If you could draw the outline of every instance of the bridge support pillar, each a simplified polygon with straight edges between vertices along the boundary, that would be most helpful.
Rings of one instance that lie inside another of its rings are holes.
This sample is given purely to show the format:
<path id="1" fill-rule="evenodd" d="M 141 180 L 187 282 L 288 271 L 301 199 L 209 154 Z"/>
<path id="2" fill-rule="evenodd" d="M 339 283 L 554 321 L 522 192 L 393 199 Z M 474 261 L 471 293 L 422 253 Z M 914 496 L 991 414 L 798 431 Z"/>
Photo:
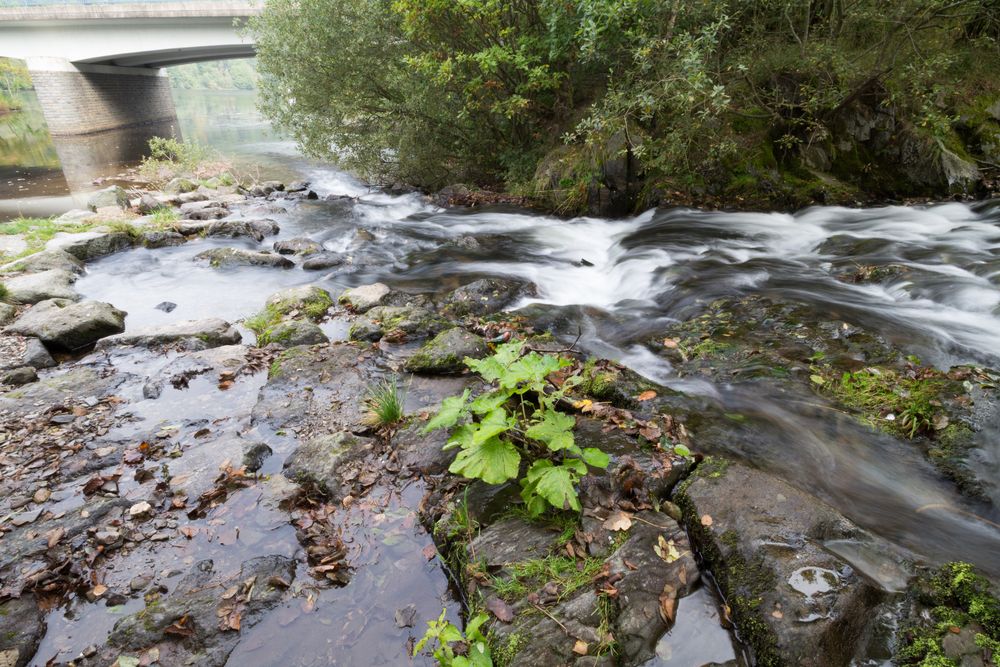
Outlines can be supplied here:
<path id="1" fill-rule="evenodd" d="M 177 127 L 176 113 L 166 72 L 159 69 L 77 64 L 54 58 L 29 58 L 27 65 L 50 132 L 53 136 L 89 134 L 125 128 L 155 125 Z"/>

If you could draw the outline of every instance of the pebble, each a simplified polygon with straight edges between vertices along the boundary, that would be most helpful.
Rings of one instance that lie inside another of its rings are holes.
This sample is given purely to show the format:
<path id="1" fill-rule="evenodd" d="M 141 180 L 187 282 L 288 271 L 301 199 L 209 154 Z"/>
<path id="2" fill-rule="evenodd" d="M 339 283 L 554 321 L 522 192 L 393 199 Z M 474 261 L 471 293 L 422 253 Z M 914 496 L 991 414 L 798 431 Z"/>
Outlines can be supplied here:
<path id="1" fill-rule="evenodd" d="M 150 539 L 153 541 L 165 541 L 170 539 L 171 535 L 170 533 L 161 531 L 154 534 Z"/>
<path id="2" fill-rule="evenodd" d="M 38 489 L 35 491 L 32 499 L 35 503 L 40 504 L 46 502 L 52 495 L 50 490 L 44 487 Z"/>
<path id="3" fill-rule="evenodd" d="M 67 413 L 55 415 L 50 418 L 50 423 L 61 424 L 68 424 L 73 422 L 76 418 L 76 416 L 72 414 Z"/>
<path id="4" fill-rule="evenodd" d="M 95 538 L 98 543 L 107 546 L 115 543 L 120 539 L 121 535 L 119 531 L 113 530 L 106 530 L 104 531 L 100 531 L 95 534 Z"/>
<path id="5" fill-rule="evenodd" d="M 131 506 L 129 510 L 129 516 L 135 518 L 140 518 L 148 515 L 153 511 L 151 506 L 147 501 L 142 501 Z"/>
<path id="6" fill-rule="evenodd" d="M 37 509 L 32 511 L 23 513 L 17 516 L 12 519 L 12 524 L 17 527 L 23 526 L 32 523 L 38 518 L 41 513 L 42 509 Z"/>
<path id="7" fill-rule="evenodd" d="M 139 592 L 146 589 L 152 581 L 153 577 L 148 574 L 140 574 L 132 579 L 129 584 L 130 590 L 134 592 Z"/>

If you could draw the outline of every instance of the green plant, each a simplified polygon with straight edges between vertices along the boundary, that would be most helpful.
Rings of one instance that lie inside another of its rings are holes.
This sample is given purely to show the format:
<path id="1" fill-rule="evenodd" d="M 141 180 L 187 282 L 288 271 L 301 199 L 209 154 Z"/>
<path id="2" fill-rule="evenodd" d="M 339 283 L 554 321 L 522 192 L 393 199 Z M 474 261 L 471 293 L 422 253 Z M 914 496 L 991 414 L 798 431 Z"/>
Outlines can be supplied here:
<path id="1" fill-rule="evenodd" d="M 3 302 L 7 300 L 9 293 L 8 289 L 4 283 L 0 282 L 0 302 Z"/>
<path id="2" fill-rule="evenodd" d="M 603 559 L 593 557 L 582 560 L 563 555 L 551 555 L 546 557 L 511 563 L 505 567 L 503 576 L 492 576 L 490 583 L 497 595 L 509 601 L 516 601 L 545 584 L 551 582 L 558 584 L 558 600 L 566 599 L 574 592 L 590 583 L 600 570 L 603 564 Z"/>
<path id="3" fill-rule="evenodd" d="M 152 211 L 151 216 L 153 225 L 159 228 L 170 228 L 181 219 L 179 212 L 175 209 L 168 206 L 161 206 Z"/>
<path id="4" fill-rule="evenodd" d="M 520 341 L 499 346 L 494 354 L 481 360 L 466 358 L 465 364 L 493 388 L 471 401 L 471 391 L 446 399 L 438 412 L 425 427 L 425 431 L 441 428 L 451 428 L 451 436 L 445 447 L 460 449 L 449 472 L 499 485 L 519 476 L 522 460 L 529 465 L 521 481 L 521 495 L 532 515 L 539 515 L 547 508 L 581 510 L 575 484 L 588 472 L 588 466 L 606 468 L 609 462 L 608 455 L 596 448 L 580 448 L 572 435 L 576 417 L 560 411 L 557 407 L 568 391 L 581 382 L 579 374 L 567 377 L 558 388 L 547 380 L 551 374 L 570 365 L 570 361 L 551 354 L 525 353 L 524 343 Z"/>
<path id="5" fill-rule="evenodd" d="M 427 646 L 434 647 L 433 656 L 441 667 L 492 667 L 493 663 L 489 643 L 481 628 L 488 620 L 488 616 L 482 612 L 476 614 L 469 619 L 464 634 L 458 627 L 446 620 L 447 609 L 444 609 L 439 618 L 428 622 L 428 629 L 412 650 L 414 657 Z M 458 654 L 455 644 L 466 646 L 466 654 Z"/>
<path id="6" fill-rule="evenodd" d="M 378 426 L 391 426 L 402 420 L 404 416 L 404 394 L 396 377 L 392 377 L 381 380 L 370 387 L 364 402 L 369 411 L 366 417 L 366 422 L 371 425 Z"/>
<path id="7" fill-rule="evenodd" d="M 117 233 L 124 234 L 134 241 L 141 236 L 140 230 L 133 224 L 127 221 L 118 220 L 107 223 L 104 225 L 113 233 Z"/>
<path id="8" fill-rule="evenodd" d="M 0 257 L 4 261 L 19 259 L 41 251 L 45 246 L 56 234 L 61 232 L 72 233 L 82 232 L 91 230 L 96 224 L 89 222 L 59 222 L 53 218 L 32 218 L 20 217 L 11 221 L 0 224 L 0 235 L 20 235 L 28 246 L 24 251 L 13 257 Z"/>

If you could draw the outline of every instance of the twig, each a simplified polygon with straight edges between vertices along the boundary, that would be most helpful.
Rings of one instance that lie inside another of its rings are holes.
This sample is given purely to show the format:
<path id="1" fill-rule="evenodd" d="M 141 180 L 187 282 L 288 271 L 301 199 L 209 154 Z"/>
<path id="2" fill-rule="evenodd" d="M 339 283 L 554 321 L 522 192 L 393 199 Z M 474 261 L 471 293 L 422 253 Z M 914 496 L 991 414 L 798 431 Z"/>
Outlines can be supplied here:
<path id="1" fill-rule="evenodd" d="M 524 345 L 526 350 L 538 352 L 544 352 L 554 354 L 568 353 L 577 351 L 576 346 L 582 336 L 582 329 L 578 329 L 578 333 L 572 344 L 566 348 L 554 350 L 550 350 L 542 348 L 537 348 L 530 345 Z"/>
<path id="2" fill-rule="evenodd" d="M 538 604 L 532 603 L 532 606 L 547 616 L 552 620 L 570 637 L 574 637 L 566 627 L 553 615 Z"/>

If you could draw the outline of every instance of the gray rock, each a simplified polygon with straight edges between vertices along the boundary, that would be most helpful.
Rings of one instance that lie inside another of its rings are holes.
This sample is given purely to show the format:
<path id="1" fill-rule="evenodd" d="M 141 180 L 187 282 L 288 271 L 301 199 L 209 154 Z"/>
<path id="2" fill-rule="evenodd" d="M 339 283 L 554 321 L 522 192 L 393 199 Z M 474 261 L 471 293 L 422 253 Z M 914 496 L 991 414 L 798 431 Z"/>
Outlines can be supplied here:
<path id="1" fill-rule="evenodd" d="M 72 209 L 54 219 L 57 224 L 66 224 L 86 222 L 95 217 L 94 211 L 81 209 Z"/>
<path id="2" fill-rule="evenodd" d="M 38 376 L 35 368 L 28 366 L 5 371 L 0 371 L 0 384 L 4 384 L 18 386 L 28 384 L 38 380 Z"/>
<path id="3" fill-rule="evenodd" d="M 208 192 L 198 188 L 197 190 L 180 194 L 176 196 L 176 203 L 180 205 L 187 203 L 208 200 L 210 197 Z"/>
<path id="4" fill-rule="evenodd" d="M 339 266 L 344 263 L 343 257 L 335 253 L 329 252 L 322 252 L 318 254 L 308 256 L 303 262 L 301 266 L 303 270 L 315 271 L 322 270 Z"/>
<path id="5" fill-rule="evenodd" d="M 46 245 L 48 250 L 62 250 L 84 262 L 118 252 L 133 247 L 134 239 L 129 234 L 122 232 L 103 232 L 93 231 L 74 234 L 58 235 Z"/>
<path id="6" fill-rule="evenodd" d="M 498 312 L 515 301 L 523 294 L 531 291 L 524 283 L 515 280 L 495 278 L 488 278 L 479 280 L 454 290 L 445 300 L 444 312 L 449 316 L 458 317 L 469 315 L 485 315 Z"/>
<path id="7" fill-rule="evenodd" d="M 165 205 L 149 193 L 142 193 L 139 199 L 137 208 L 140 214 L 147 215 L 163 207 Z"/>
<path id="8" fill-rule="evenodd" d="M 252 197 L 265 197 L 275 192 L 279 192 L 284 190 L 284 186 L 282 183 L 275 181 L 266 181 L 252 187 L 249 193 Z"/>
<path id="9" fill-rule="evenodd" d="M 124 320 L 126 313 L 115 308 L 111 304 L 89 300 L 76 303 L 65 300 L 54 299 L 40 302 L 23 314 L 11 325 L 7 326 L 7 331 L 39 339 L 48 346 L 72 351 L 86 347 L 95 343 L 100 339 L 124 331 Z"/>
<path id="10" fill-rule="evenodd" d="M 207 221 L 218 220 L 224 218 L 230 214 L 228 209 L 211 201 L 204 201 L 185 204 L 181 206 L 182 214 L 186 219 L 202 221 Z M 199 207 L 192 210 L 185 211 L 183 207 Z"/>
<path id="11" fill-rule="evenodd" d="M 155 309 L 160 310 L 164 312 L 169 313 L 176 309 L 177 304 L 169 301 L 164 301 L 154 306 Z"/>
<path id="12" fill-rule="evenodd" d="M 129 207 L 128 197 L 126 191 L 119 186 L 113 186 L 93 193 L 88 199 L 86 207 L 92 211 L 96 211 L 101 208 L 114 207 L 125 209 Z"/>
<path id="13" fill-rule="evenodd" d="M 315 320 L 321 319 L 333 302 L 329 292 L 319 287 L 311 285 L 305 285 L 282 290 L 269 296 L 265 303 L 265 307 L 284 316 L 290 315 L 297 311 Z"/>
<path id="14" fill-rule="evenodd" d="M 225 238 L 249 237 L 258 242 L 262 241 L 265 236 L 277 234 L 280 230 L 279 226 L 271 219 L 257 219 L 255 220 L 223 220 L 212 223 L 206 230 L 206 236 Z"/>
<path id="15" fill-rule="evenodd" d="M 257 443 L 248 448 L 244 453 L 242 461 L 242 466 L 249 472 L 254 473 L 260 470 L 265 460 L 273 454 L 272 448 L 266 444 L 262 443 Z"/>
<path id="16" fill-rule="evenodd" d="M 313 255 L 322 251 L 324 246 L 308 238 L 294 238 L 273 243 L 274 250 L 280 254 L 287 255 Z"/>
<path id="17" fill-rule="evenodd" d="M 10 299 L 20 304 L 34 304 L 40 301 L 57 298 L 61 299 L 78 300 L 82 297 L 71 287 L 77 279 L 77 274 L 60 269 L 53 269 L 37 273 L 20 275 L 16 277 L 7 279 L 4 284 L 7 288 Z"/>
<path id="18" fill-rule="evenodd" d="M 286 258 L 276 254 L 233 248 L 214 248 L 195 255 L 195 260 L 207 261 L 214 268 L 223 268 L 245 266 L 256 266 L 289 269 L 294 267 L 294 263 Z"/>
<path id="19" fill-rule="evenodd" d="M 338 302 L 359 313 L 364 313 L 377 306 L 384 304 L 391 293 L 390 288 L 381 282 L 347 289 L 339 297 Z"/>
<path id="20" fill-rule="evenodd" d="M 351 340 L 366 341 L 376 341 L 391 333 L 412 338 L 419 338 L 433 336 L 448 327 L 449 323 L 435 313 L 419 306 L 379 306 L 370 310 L 351 325 L 348 336 Z"/>
<path id="21" fill-rule="evenodd" d="M 183 217 L 191 217 L 190 214 L 201 210 L 218 208 L 227 209 L 227 205 L 215 200 L 207 199 L 203 200 L 184 203 L 180 205 L 180 211 Z"/>
<path id="22" fill-rule="evenodd" d="M 319 326 L 312 322 L 299 320 L 281 322 L 267 330 L 261 340 L 258 340 L 258 345 L 269 343 L 276 343 L 286 347 L 292 347 L 302 345 L 311 345 L 328 343 L 329 339 Z"/>
<path id="23" fill-rule="evenodd" d="M 854 569 L 822 547 L 823 540 L 869 541 L 874 539 L 820 500 L 768 474 L 713 457 L 702 462 L 675 495 L 689 529 L 732 610 L 733 621 L 761 664 L 789 664 L 809 666 L 847 664 L 858 658 L 868 626 L 874 620 L 885 593 L 868 584 Z M 884 544 L 887 554 L 893 550 Z"/>
<path id="24" fill-rule="evenodd" d="M 198 187 L 196 183 L 189 179 L 180 177 L 170 180 L 163 188 L 163 192 L 178 194 L 194 192 Z"/>
<path id="25" fill-rule="evenodd" d="M 464 361 L 466 357 L 478 359 L 486 355 L 488 351 L 484 339 L 459 327 L 454 327 L 444 331 L 423 345 L 424 346 L 406 361 L 406 369 L 412 372 L 432 374 L 455 374 L 463 372 L 467 368 Z"/>
<path id="26" fill-rule="evenodd" d="M 97 349 L 102 350 L 120 346 L 151 347 L 167 345 L 180 345 L 187 349 L 205 349 L 227 345 L 233 345 L 241 342 L 241 336 L 237 329 L 218 317 L 201 320 L 188 320 L 161 326 L 149 327 L 115 335 L 100 340 L 97 345 Z"/>
<path id="27" fill-rule="evenodd" d="M 0 270 L 23 272 L 38 272 L 55 269 L 65 270 L 77 274 L 83 274 L 85 270 L 84 263 L 76 257 L 62 250 L 53 249 L 43 251 L 0 267 Z"/>
<path id="28" fill-rule="evenodd" d="M 451 463 L 457 453 L 455 449 L 447 450 L 442 449 L 451 436 L 446 430 L 440 429 L 427 433 L 423 432 L 424 423 L 417 421 L 394 433 L 391 440 L 391 445 L 401 466 L 411 472 L 430 475 L 443 473 Z"/>
<path id="29" fill-rule="evenodd" d="M 0 350 L 4 351 L 0 359 L 0 370 L 9 370 L 27 366 L 37 369 L 47 368 L 55 366 L 55 362 L 43 344 L 37 338 L 26 338 L 14 335 L 0 334 Z"/>
<path id="30" fill-rule="evenodd" d="M 302 192 L 307 190 L 310 184 L 308 181 L 293 181 L 287 186 L 286 191 L 290 193 Z"/>
<path id="31" fill-rule="evenodd" d="M 345 472 L 351 468 L 349 464 L 357 462 L 371 455 L 376 444 L 373 440 L 342 431 L 312 438 L 300 445 L 284 464 L 284 472 L 285 476 L 301 484 L 314 484 L 334 499 L 342 498 L 351 486 L 351 482 L 345 479 Z"/>
<path id="32" fill-rule="evenodd" d="M 184 244 L 187 240 L 183 235 L 178 232 L 170 231 L 147 231 L 142 233 L 141 240 L 141 245 L 146 248 L 153 249 L 176 246 Z"/>
<path id="33" fill-rule="evenodd" d="M 0 665 L 12 667 L 24 667 L 32 659 L 46 630 L 45 616 L 32 595 L 24 595 L 23 597 L 8 600 L 0 604 Z"/>
<path id="34" fill-rule="evenodd" d="M 0 327 L 3 327 L 14 319 L 16 315 L 16 309 L 13 305 L 1 302 L 0 303 Z"/>

